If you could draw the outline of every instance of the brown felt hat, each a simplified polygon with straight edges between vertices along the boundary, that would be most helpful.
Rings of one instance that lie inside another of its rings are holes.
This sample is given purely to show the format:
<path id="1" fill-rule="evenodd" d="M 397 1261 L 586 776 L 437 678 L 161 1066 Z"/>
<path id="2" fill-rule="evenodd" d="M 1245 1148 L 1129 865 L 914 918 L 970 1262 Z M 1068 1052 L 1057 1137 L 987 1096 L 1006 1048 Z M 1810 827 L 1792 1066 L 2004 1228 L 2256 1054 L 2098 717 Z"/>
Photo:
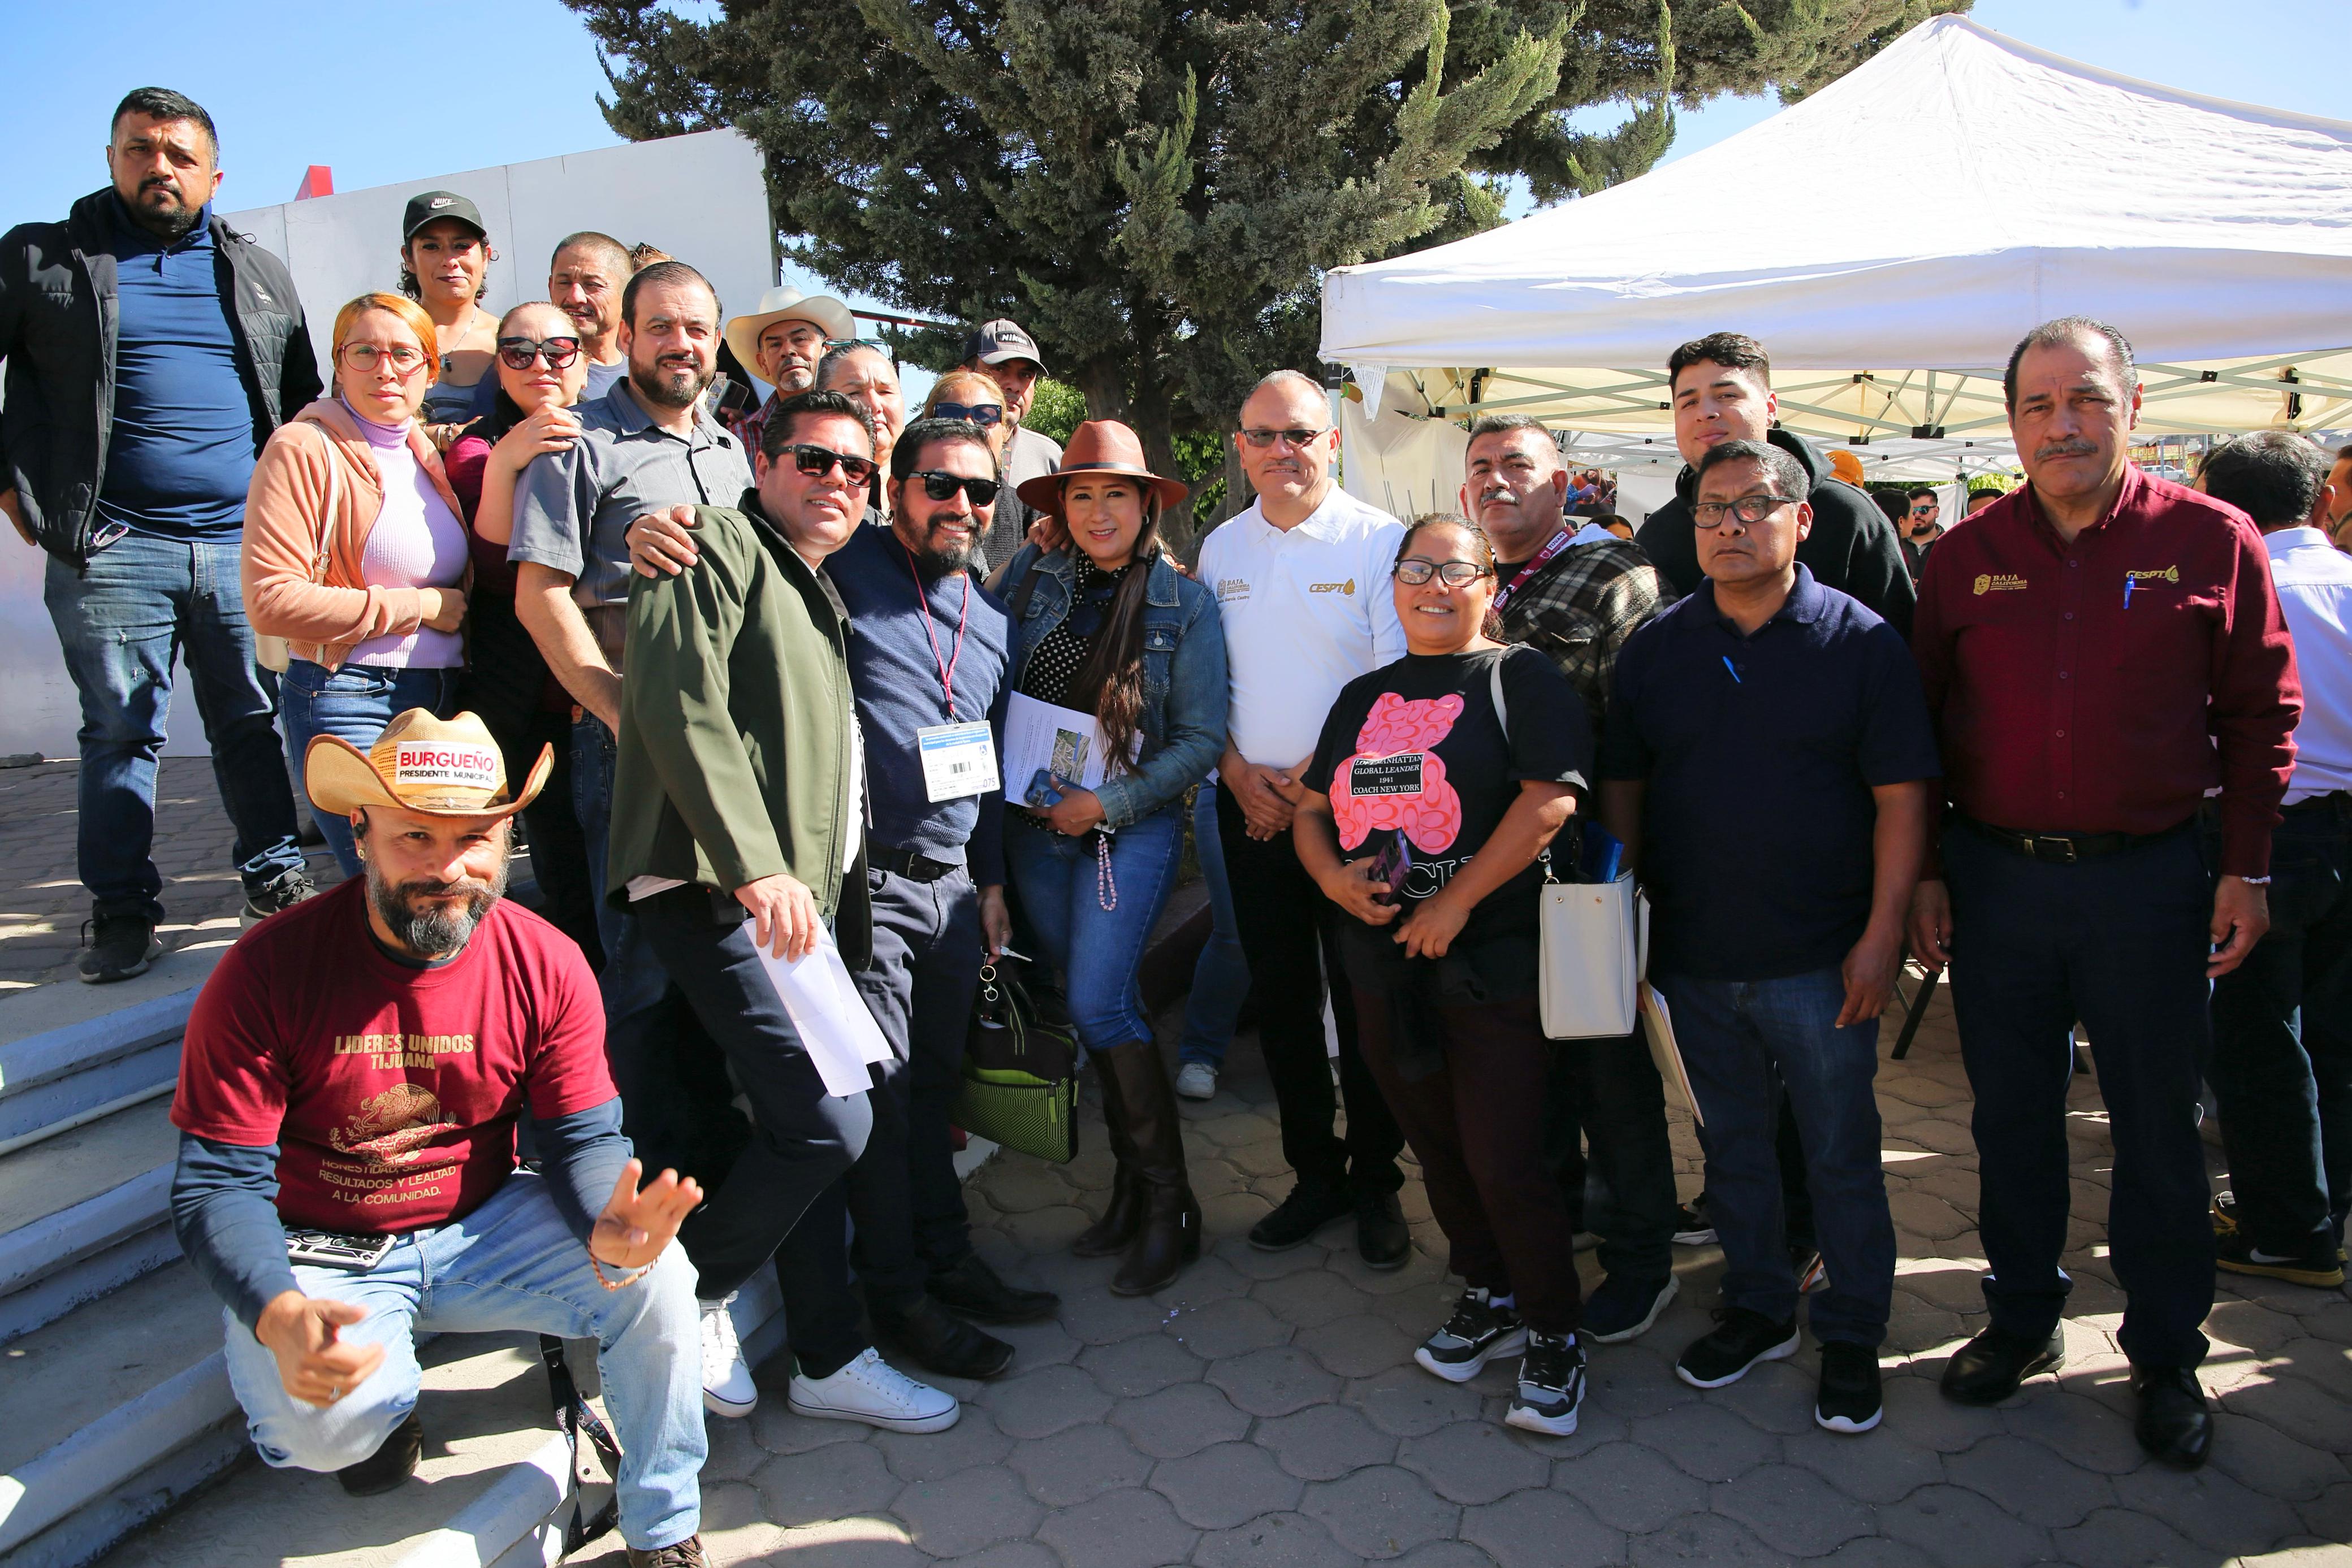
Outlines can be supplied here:
<path id="1" fill-rule="evenodd" d="M 395 716 L 367 752 L 333 735 L 314 736 L 305 750 L 306 790 L 317 810 L 342 818 L 366 807 L 399 809 L 436 817 L 505 817 L 521 810 L 541 792 L 553 766 L 552 747 L 543 747 L 520 790 L 509 799 L 501 752 L 487 726 L 476 714 L 465 711 L 444 722 L 425 708 L 413 708 Z"/>
<path id="2" fill-rule="evenodd" d="M 1148 468 L 1140 439 L 1131 428 L 1115 420 L 1084 422 L 1073 432 L 1056 472 L 1025 481 L 1015 490 L 1020 499 L 1034 510 L 1058 517 L 1063 481 L 1083 472 L 1113 475 L 1135 479 L 1156 493 L 1164 510 L 1183 504 L 1190 497 L 1190 486 L 1182 480 L 1156 475 Z"/>

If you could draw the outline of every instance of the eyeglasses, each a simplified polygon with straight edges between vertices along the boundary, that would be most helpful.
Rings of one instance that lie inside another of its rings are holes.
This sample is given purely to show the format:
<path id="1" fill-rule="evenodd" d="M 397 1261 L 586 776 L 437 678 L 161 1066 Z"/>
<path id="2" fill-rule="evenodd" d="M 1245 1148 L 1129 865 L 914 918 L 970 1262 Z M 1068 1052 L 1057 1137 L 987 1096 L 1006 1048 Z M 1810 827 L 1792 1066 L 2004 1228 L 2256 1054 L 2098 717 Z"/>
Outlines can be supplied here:
<path id="1" fill-rule="evenodd" d="M 1728 517 L 1735 517 L 1743 527 L 1761 523 L 1781 507 L 1790 504 L 1791 498 L 1772 495 L 1748 495 L 1728 502 L 1716 501 L 1698 502 L 1692 506 L 1693 519 L 1698 528 L 1708 529 L 1719 528 Z"/>
<path id="2" fill-rule="evenodd" d="M 916 471 L 907 476 L 922 480 L 925 494 L 933 502 L 946 502 L 961 489 L 974 507 L 987 507 L 994 502 L 1001 487 L 999 481 L 990 478 L 970 477 L 937 471 Z"/>
<path id="3" fill-rule="evenodd" d="M 1271 447 L 1278 438 L 1295 447 L 1302 446 L 1327 433 L 1331 427 L 1312 430 L 1297 428 L 1276 429 L 1244 429 L 1239 433 L 1252 446 L 1262 449 Z"/>
<path id="4" fill-rule="evenodd" d="M 942 401 L 933 406 L 930 417 L 968 421 L 987 429 L 996 427 L 1003 422 L 1005 411 L 1001 404 L 969 404 Z"/>
<path id="5" fill-rule="evenodd" d="M 1449 588 L 1463 588 L 1490 574 L 1488 568 L 1478 562 L 1456 559 L 1440 563 L 1418 557 L 1410 557 L 1398 561 L 1392 569 L 1392 574 L 1399 580 L 1410 586 L 1423 586 L 1435 577 Z"/>
<path id="6" fill-rule="evenodd" d="M 1937 503 L 1925 502 L 1914 506 L 1911 509 L 1911 515 L 1916 517 L 1931 516 L 1938 509 Z"/>
<path id="7" fill-rule="evenodd" d="M 362 373 L 373 372 L 387 357 L 397 374 L 404 378 L 422 368 L 425 357 L 419 348 L 404 344 L 386 349 L 365 343 L 348 343 L 339 351 L 339 360 L 351 369 Z"/>
<path id="8" fill-rule="evenodd" d="M 868 485 L 877 466 L 871 459 L 839 453 L 812 444 L 796 444 L 785 447 L 779 456 L 790 454 L 800 475 L 812 478 L 822 478 L 837 466 L 849 485 L 855 487 Z"/>
<path id="9" fill-rule="evenodd" d="M 580 340 L 575 337 L 560 336 L 538 340 L 518 336 L 499 339 L 497 343 L 499 361 L 508 368 L 520 371 L 529 371 L 535 361 L 543 360 L 551 370 L 561 371 L 569 367 L 578 358 Z"/>

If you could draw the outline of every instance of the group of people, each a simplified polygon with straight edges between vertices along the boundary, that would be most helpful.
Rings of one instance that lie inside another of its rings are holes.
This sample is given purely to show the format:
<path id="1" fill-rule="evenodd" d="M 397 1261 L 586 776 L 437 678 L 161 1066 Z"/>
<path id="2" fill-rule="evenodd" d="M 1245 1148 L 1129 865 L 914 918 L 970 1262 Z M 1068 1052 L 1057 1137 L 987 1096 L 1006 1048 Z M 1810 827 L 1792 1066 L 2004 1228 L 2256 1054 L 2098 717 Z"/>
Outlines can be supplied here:
<path id="1" fill-rule="evenodd" d="M 1516 1355 L 1510 1426 L 1573 1433 L 1592 1351 L 1646 1333 L 1675 1293 L 1675 1245 L 1720 1240 L 1723 1302 L 1676 1372 L 1711 1388 L 1799 1348 L 1801 1301 L 1822 1354 L 1814 1419 L 1844 1434 L 1874 1427 L 1895 1260 L 1873 1092 L 1877 1028 L 1906 956 L 1950 968 L 1979 1146 L 1989 1325 L 1950 1357 L 1945 1393 L 1992 1404 L 2062 1362 L 2074 1025 L 2087 1026 L 2115 1141 L 2109 1235 L 2144 1447 L 2174 1466 L 2202 1463 L 2213 1428 L 2196 1375 L 2216 1267 L 2334 1284 L 2352 1175 L 2352 1058 L 2337 1040 L 2352 790 L 2351 565 L 2310 528 L 2352 504 L 2352 479 L 2297 436 L 2253 436 L 2216 450 L 2197 492 L 2127 463 L 2139 386 L 2122 334 L 2082 317 L 2038 326 L 2011 355 L 2004 388 L 2027 483 L 1941 530 L 1932 497 L 1906 531 L 1778 420 L 1764 346 L 1726 331 L 1685 343 L 1668 361 L 1681 478 L 1631 540 L 1534 419 L 1486 414 L 1471 426 L 1458 512 L 1397 520 L 1346 494 L 1326 390 L 1277 370 L 1242 401 L 1230 440 L 1255 498 L 1181 562 L 1162 531 L 1192 493 L 1116 421 L 1081 423 L 1065 449 L 1024 427 L 1045 360 L 1017 323 L 987 322 L 910 420 L 892 361 L 837 300 L 778 289 L 731 320 L 698 271 L 583 231 L 554 250 L 545 300 L 479 312 L 490 238 L 463 196 L 427 192 L 406 213 L 400 291 L 363 294 L 335 314 L 324 387 L 284 267 L 212 214 L 218 143 L 201 107 L 148 88 L 116 111 L 107 189 L 0 240 L 6 512 L 50 556 L 47 599 L 84 704 L 80 863 L 95 904 L 89 980 L 143 968 L 162 912 L 147 839 L 172 651 L 188 657 L 256 925 L 220 961 L 186 1030 L 173 1210 L 184 1250 L 224 1301 L 232 1380 L 264 1458 L 385 1490 L 417 1463 L 417 1332 L 520 1328 L 597 1340 L 621 1458 L 618 1521 L 633 1563 L 698 1564 L 703 1412 L 740 1417 L 759 1401 L 729 1306 L 768 1267 L 783 1296 L 793 1411 L 919 1434 L 953 1425 L 959 1402 L 881 1354 L 949 1378 L 1000 1375 L 1016 1352 L 983 1327 L 1051 1316 L 1057 1297 L 1003 1278 L 972 1248 L 949 1124 L 981 969 L 1023 946 L 1059 986 L 1099 1092 L 1116 1175 L 1103 1215 L 1072 1243 L 1125 1295 L 1164 1289 L 1202 1249 L 1176 1099 L 1207 1096 L 1247 995 L 1295 1184 L 1246 1242 L 1284 1251 L 1344 1221 L 1367 1268 L 1408 1261 L 1400 1155 L 1410 1145 L 1465 1291 L 1414 1358 L 1450 1382 Z M 1541 888 L 1613 847 L 1653 904 L 1650 963 L 1700 1111 L 1706 1191 L 1678 1202 L 1663 1083 L 1642 1037 L 1551 1041 L 1538 1009 Z M 1217 908 L 1172 1081 L 1138 987 L 1146 942 L 1175 884 L 1190 825 Z M 1100 778 L 1005 776 L 1016 704 L 1090 721 Z M 839 967 L 884 1040 L 879 1061 L 846 1061 L 786 998 Z M 2220 1097 L 2235 1188 L 2211 1214 L 2197 1127 L 2200 1080 Z M 298 792 L 347 876 L 320 895 L 300 868 Z M 756 404 L 714 404 L 722 346 L 774 391 Z M 520 817 L 546 919 L 505 898 Z M 1585 1295 L 1574 1253 L 1591 1230 L 1602 1279 Z"/>

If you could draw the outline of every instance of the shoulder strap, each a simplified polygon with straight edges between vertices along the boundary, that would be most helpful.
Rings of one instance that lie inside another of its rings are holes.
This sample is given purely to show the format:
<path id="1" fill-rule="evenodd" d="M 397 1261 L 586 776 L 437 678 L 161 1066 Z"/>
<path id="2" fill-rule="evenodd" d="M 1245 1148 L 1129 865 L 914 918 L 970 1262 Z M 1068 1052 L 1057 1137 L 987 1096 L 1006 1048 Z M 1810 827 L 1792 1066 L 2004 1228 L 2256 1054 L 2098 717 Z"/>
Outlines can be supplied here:
<path id="1" fill-rule="evenodd" d="M 333 435 L 322 425 L 313 425 L 319 432 L 327 465 L 327 503 L 323 512 L 317 550 L 311 570 L 310 580 L 313 585 L 323 583 L 327 573 L 330 556 L 330 540 L 339 507 L 341 485 L 340 471 L 341 465 Z"/>
<path id="2" fill-rule="evenodd" d="M 1010 618 L 1016 626 L 1024 619 L 1026 606 L 1032 597 L 1042 569 L 1044 556 L 1041 552 L 1034 558 L 1022 580 L 1010 605 Z"/>
<path id="3" fill-rule="evenodd" d="M 1508 741 L 1508 709 L 1504 688 L 1502 673 L 1504 664 L 1511 651 L 1507 646 L 1490 667 L 1490 697 L 1507 745 Z"/>

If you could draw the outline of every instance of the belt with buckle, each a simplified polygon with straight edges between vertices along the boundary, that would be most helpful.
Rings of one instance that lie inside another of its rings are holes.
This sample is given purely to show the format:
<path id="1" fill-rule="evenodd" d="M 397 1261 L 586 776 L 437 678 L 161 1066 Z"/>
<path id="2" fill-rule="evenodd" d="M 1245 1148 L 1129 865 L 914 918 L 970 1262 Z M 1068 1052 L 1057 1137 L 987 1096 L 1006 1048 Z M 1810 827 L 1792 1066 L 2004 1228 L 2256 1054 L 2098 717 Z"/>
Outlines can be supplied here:
<path id="1" fill-rule="evenodd" d="M 940 862 L 899 848 L 869 844 L 866 852 L 868 864 L 908 879 L 924 883 L 936 882 L 965 868 L 961 864 Z"/>
<path id="2" fill-rule="evenodd" d="M 1960 815 L 1958 820 L 1964 825 L 1992 842 L 2031 859 L 2049 863 L 2072 864 L 2083 860 L 2105 857 L 2168 838 L 2183 831 L 2195 820 L 2193 816 L 2174 827 L 2153 834 L 2134 834 L 2120 832 L 2089 833 L 2036 833 L 2009 830 Z"/>

